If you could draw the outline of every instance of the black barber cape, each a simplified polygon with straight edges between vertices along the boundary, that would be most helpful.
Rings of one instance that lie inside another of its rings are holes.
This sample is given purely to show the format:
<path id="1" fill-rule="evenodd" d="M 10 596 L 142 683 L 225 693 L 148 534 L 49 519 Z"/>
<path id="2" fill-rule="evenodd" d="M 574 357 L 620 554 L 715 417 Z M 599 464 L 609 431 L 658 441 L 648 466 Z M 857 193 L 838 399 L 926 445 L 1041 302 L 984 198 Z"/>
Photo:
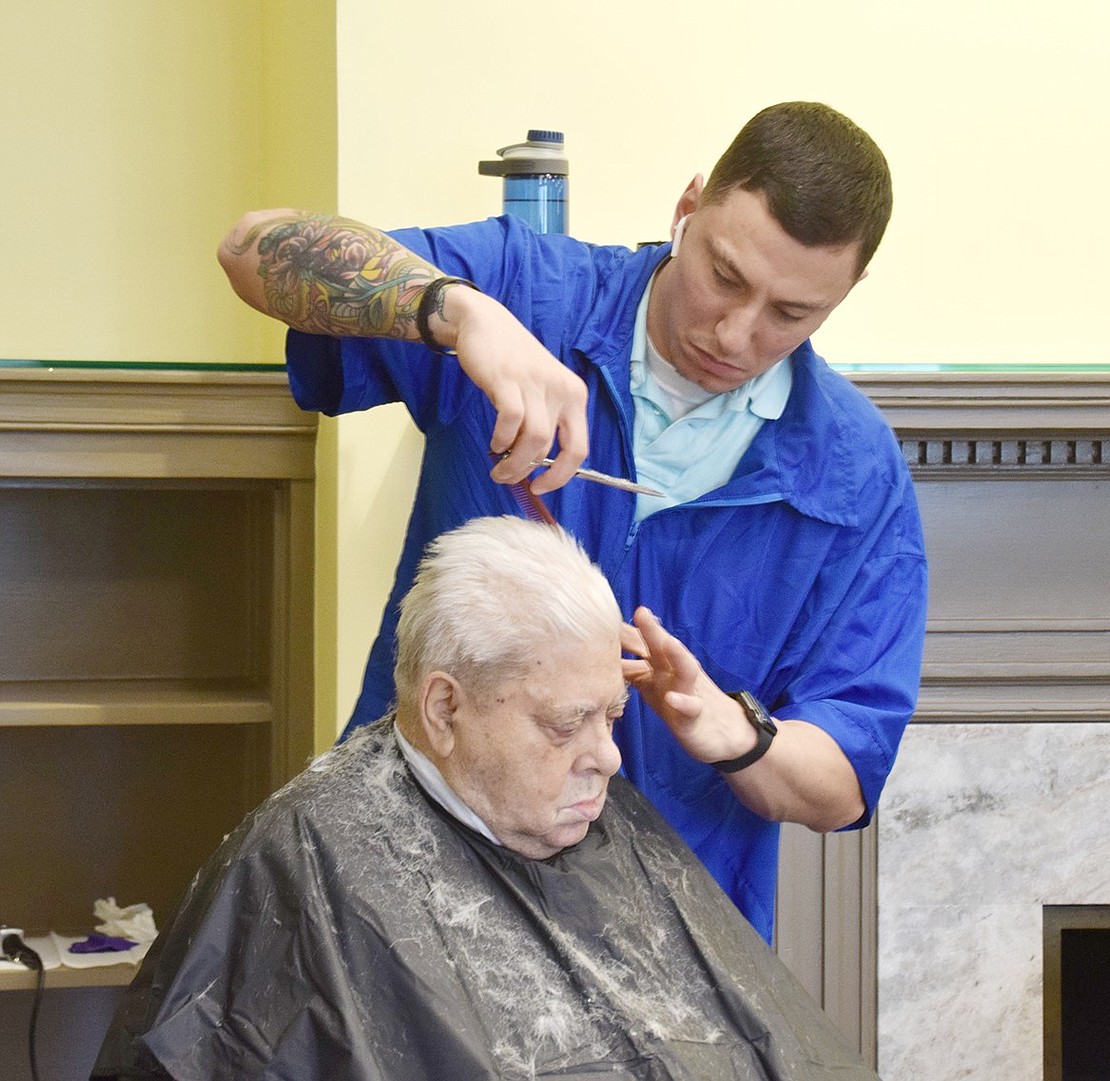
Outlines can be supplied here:
<path id="1" fill-rule="evenodd" d="M 400 753 L 388 718 L 325 755 L 248 817 L 204 866 L 130 987 L 92 1074 L 98 1078 L 172 1078 L 178 1081 L 464 1081 L 503 1079 L 706 1081 L 745 1079 L 870 1081 L 875 1077 L 647 801 L 622 778 L 613 778 L 604 811 L 581 843 L 543 862 L 524 858 L 489 842 L 448 815 L 419 789 Z"/>

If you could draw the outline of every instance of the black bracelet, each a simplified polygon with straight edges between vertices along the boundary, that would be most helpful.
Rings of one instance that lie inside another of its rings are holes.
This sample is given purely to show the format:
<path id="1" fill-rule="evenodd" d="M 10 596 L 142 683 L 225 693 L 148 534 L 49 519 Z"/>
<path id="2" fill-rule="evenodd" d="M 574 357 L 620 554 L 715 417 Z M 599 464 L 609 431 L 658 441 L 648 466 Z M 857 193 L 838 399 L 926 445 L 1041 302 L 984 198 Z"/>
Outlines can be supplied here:
<path id="1" fill-rule="evenodd" d="M 464 285 L 479 291 L 479 287 L 471 281 L 460 277 L 448 276 L 441 276 L 432 280 L 426 287 L 419 303 L 416 315 L 416 325 L 421 339 L 428 348 L 442 354 L 452 354 L 453 350 L 446 349 L 437 343 L 429 327 L 429 319 L 433 311 L 438 309 L 440 293 L 449 285 Z"/>

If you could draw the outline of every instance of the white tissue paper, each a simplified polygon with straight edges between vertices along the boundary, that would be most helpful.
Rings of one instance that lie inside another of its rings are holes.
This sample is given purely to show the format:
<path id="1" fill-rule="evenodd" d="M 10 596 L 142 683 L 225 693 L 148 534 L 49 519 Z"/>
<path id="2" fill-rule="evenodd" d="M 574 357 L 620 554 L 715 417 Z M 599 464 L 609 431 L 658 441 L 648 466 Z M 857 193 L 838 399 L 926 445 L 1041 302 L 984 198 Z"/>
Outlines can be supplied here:
<path id="1" fill-rule="evenodd" d="M 152 910 L 148 904 L 140 903 L 120 908 L 113 896 L 106 899 L 98 899 L 94 905 L 94 916 L 102 922 L 94 929 L 101 934 L 125 938 L 140 944 L 153 942 L 157 935 Z"/>

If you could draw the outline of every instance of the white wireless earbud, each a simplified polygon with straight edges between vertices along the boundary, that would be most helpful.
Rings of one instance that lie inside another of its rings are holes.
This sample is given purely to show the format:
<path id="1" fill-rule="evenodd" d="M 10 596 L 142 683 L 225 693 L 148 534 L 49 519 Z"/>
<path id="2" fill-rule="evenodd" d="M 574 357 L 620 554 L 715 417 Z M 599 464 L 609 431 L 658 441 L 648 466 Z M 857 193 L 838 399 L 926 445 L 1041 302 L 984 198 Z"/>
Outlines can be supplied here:
<path id="1" fill-rule="evenodd" d="M 686 226 L 689 220 L 690 215 L 684 215 L 675 226 L 673 235 L 671 257 L 677 256 L 679 250 L 680 242 Z"/>

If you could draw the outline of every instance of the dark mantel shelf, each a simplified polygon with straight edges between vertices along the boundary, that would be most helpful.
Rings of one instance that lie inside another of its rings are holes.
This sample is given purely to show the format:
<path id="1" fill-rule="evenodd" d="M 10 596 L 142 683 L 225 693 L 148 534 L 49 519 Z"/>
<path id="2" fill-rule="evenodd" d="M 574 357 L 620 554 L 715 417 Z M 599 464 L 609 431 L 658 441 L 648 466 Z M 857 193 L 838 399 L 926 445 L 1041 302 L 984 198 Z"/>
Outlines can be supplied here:
<path id="1" fill-rule="evenodd" d="M 1110 721 L 1110 453 L 1110 368 L 851 373 L 850 377 L 877 404 L 897 434 L 914 477 L 925 528 L 930 567 L 930 604 L 922 688 L 915 722 Z"/>
<path id="2" fill-rule="evenodd" d="M 1110 366 L 1082 368 L 1062 367 L 1050 370 L 997 369 L 917 371 L 848 371 L 847 376 L 874 401 L 903 441 L 980 439 L 992 437 L 1043 439 L 1075 437 L 1104 440 L 1110 437 Z"/>

